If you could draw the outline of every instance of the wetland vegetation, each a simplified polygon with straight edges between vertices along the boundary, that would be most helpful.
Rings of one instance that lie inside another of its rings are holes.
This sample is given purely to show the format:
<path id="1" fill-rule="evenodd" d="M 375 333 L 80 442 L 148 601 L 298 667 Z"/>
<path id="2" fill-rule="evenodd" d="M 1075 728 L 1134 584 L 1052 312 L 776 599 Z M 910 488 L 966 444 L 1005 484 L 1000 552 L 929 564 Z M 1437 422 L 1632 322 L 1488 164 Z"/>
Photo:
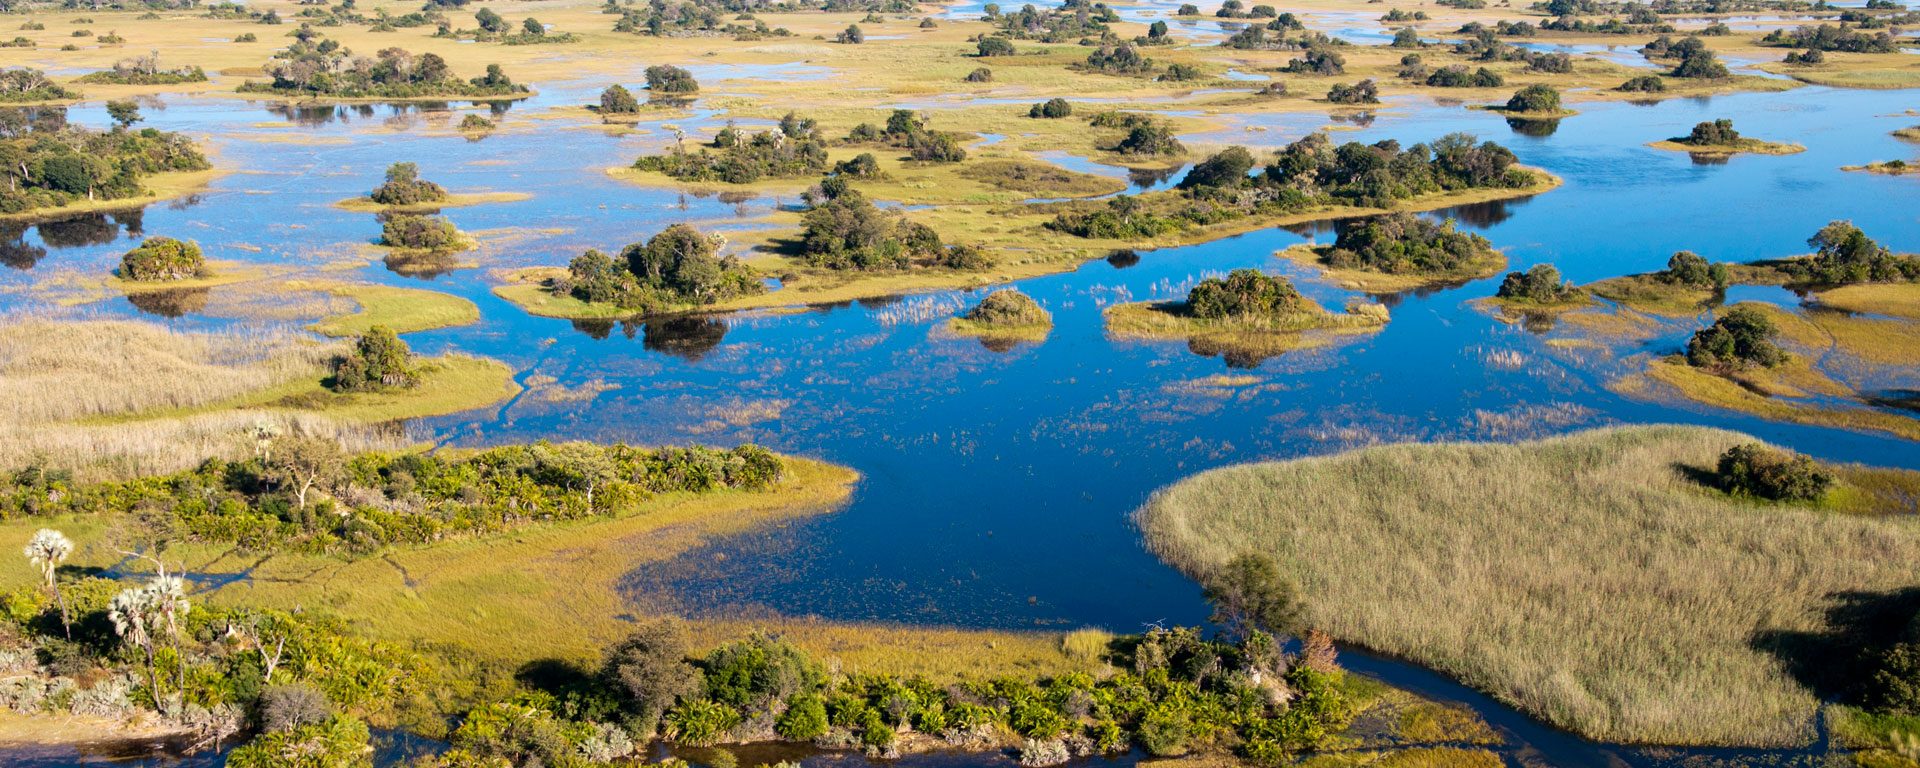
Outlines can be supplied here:
<path id="1" fill-rule="evenodd" d="M 1285 5 L 944 5 L 836 0 L 486 3 L 13 4 L 0 82 L 0 540 L 26 547 L 0 586 L 0 758 L 80 763 L 75 731 L 174 741 L 202 765 L 571 767 L 891 760 L 904 765 L 1174 759 L 1198 765 L 1654 765 L 1757 761 L 1913 768 L 1920 703 L 1912 576 L 1920 269 L 1895 136 L 1910 138 L 1914 14 L 1880 0 L 1852 9 L 1789 0 Z"/>

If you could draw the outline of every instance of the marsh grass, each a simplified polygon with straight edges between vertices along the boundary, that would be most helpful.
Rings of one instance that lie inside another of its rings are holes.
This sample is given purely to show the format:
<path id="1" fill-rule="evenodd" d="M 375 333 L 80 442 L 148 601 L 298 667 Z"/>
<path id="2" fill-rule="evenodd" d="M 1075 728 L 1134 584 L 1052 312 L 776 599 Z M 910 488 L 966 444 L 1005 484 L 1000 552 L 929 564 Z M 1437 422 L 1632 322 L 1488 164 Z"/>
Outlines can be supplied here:
<path id="1" fill-rule="evenodd" d="M 1646 146 L 1662 150 L 1686 152 L 1690 154 L 1716 157 L 1740 154 L 1781 155 L 1796 154 L 1805 151 L 1805 147 L 1798 144 L 1769 142 L 1762 140 L 1744 137 L 1731 144 L 1715 145 L 1700 145 L 1690 144 L 1671 139 L 1653 142 Z"/>
<path id="2" fill-rule="evenodd" d="M 1895 590 L 1912 584 L 1911 563 L 1920 553 L 1920 521 L 1908 515 L 1854 515 L 1825 509 L 1738 501 L 1695 480 L 1726 448 L 1753 438 L 1722 430 L 1660 426 L 1606 429 L 1524 444 L 1393 445 L 1334 456 L 1222 468 L 1159 491 L 1135 516 L 1152 551 L 1190 575 L 1202 575 L 1243 551 L 1269 552 L 1303 589 L 1310 621 L 1343 639 L 1433 667 L 1557 725 L 1603 740 L 1681 744 L 1795 745 L 1811 741 L 1817 698 L 1788 672 L 1788 662 L 1765 649 L 1767 639 L 1827 630 L 1825 611 L 1838 592 Z M 1855 488 L 1892 484 L 1909 496 L 1920 489 L 1920 474 L 1875 474 Z M 1870 492 L 1879 510 L 1906 511 L 1882 489 Z M 1843 486 L 1861 470 L 1842 468 Z"/>
<path id="3" fill-rule="evenodd" d="M 367 284 L 324 283 L 312 285 L 302 284 L 293 287 L 312 287 L 322 289 L 334 296 L 349 299 L 358 306 L 352 313 L 331 315 L 310 326 L 312 330 L 330 336 L 339 337 L 361 334 L 378 324 L 399 333 L 466 325 L 479 321 L 478 307 L 463 297 L 429 290 Z"/>
<path id="4" fill-rule="evenodd" d="M 1223 355 L 1233 364 L 1250 364 L 1291 351 L 1322 347 L 1346 337 L 1378 332 L 1388 320 L 1385 307 L 1366 303 L 1347 313 L 1336 314 L 1314 304 L 1302 310 L 1270 316 L 1235 317 L 1215 320 L 1193 316 L 1184 301 L 1118 303 L 1102 310 L 1109 337 L 1134 340 L 1185 340 L 1194 353 L 1208 356 Z"/>
<path id="5" fill-rule="evenodd" d="M 1318 272 L 1321 279 L 1338 286 L 1373 294 L 1389 294 L 1425 288 L 1456 285 L 1498 274 L 1508 264 L 1505 255 L 1497 250 L 1464 265 L 1459 269 L 1436 273 L 1416 273 L 1397 274 L 1365 269 L 1347 269 L 1328 266 L 1324 259 L 1333 250 L 1331 245 L 1298 244 L 1277 252 L 1276 256 Z"/>

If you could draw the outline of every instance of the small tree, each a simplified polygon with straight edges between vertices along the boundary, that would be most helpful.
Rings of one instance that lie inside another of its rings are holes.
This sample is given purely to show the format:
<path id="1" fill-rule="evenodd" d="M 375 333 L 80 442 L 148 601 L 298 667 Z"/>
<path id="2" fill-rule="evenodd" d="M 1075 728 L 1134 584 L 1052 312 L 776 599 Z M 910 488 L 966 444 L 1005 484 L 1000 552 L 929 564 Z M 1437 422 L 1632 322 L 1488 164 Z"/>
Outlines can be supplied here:
<path id="1" fill-rule="evenodd" d="M 700 672 L 687 662 L 688 644 L 683 630 L 678 624 L 662 621 L 641 626 L 609 651 L 604 663 L 601 676 L 606 683 L 622 694 L 623 705 L 633 719 L 636 735 L 649 738 L 655 731 L 662 715 L 682 698 L 698 695 L 701 685 Z"/>
<path id="2" fill-rule="evenodd" d="M 1562 108 L 1561 94 L 1555 89 L 1543 84 L 1533 84 L 1525 87 L 1515 93 L 1505 105 L 1506 111 L 1526 113 L 1559 113 Z"/>
<path id="3" fill-rule="evenodd" d="M 837 35 L 836 42 L 848 44 L 860 44 L 864 42 L 864 34 L 860 28 L 856 25 L 850 25 L 848 28 Z"/>
<path id="4" fill-rule="evenodd" d="M 1072 108 L 1070 103 L 1063 98 L 1056 97 L 1044 102 L 1033 105 L 1029 111 L 1029 118 L 1045 118 L 1054 119 L 1067 117 L 1072 115 Z"/>
<path id="5" fill-rule="evenodd" d="M 120 277 L 127 280 L 148 282 L 181 280 L 203 275 L 206 271 L 205 260 L 198 243 L 157 236 L 148 238 L 124 255 L 119 270 Z"/>
<path id="6" fill-rule="evenodd" d="M 1549 264 L 1538 264 L 1523 272 L 1516 271 L 1508 273 L 1497 290 L 1496 297 L 1505 300 L 1548 304 L 1569 301 L 1579 296 L 1579 289 L 1567 281 L 1563 281 L 1557 269 Z"/>
<path id="7" fill-rule="evenodd" d="M 123 130 L 135 123 L 143 120 L 138 106 L 135 102 L 128 100 L 114 100 L 107 102 L 106 107 L 109 117 L 115 124 L 117 129 Z"/>
<path id="8" fill-rule="evenodd" d="M 537 38 L 544 37 L 546 32 L 545 25 L 533 18 L 529 17 L 523 21 L 522 28 L 523 34 L 528 37 Z"/>
<path id="9" fill-rule="evenodd" d="M 635 96 L 621 84 L 613 84 L 603 91 L 600 97 L 600 111 L 604 114 L 626 114 L 639 112 L 639 103 Z"/>
<path id="10" fill-rule="evenodd" d="M 307 506 L 309 494 L 315 489 L 330 485 L 345 472 L 345 458 L 338 443 L 326 437 L 307 435 L 286 439 L 268 466 L 281 488 L 290 490 L 294 493 L 298 508 L 304 510 Z"/>
<path id="11" fill-rule="evenodd" d="M 669 65 L 653 65 L 644 70 L 649 90 L 658 93 L 691 93 L 699 90 L 699 85 L 691 73 L 685 69 Z"/>
<path id="12" fill-rule="evenodd" d="M 509 24 L 501 15 L 489 8 L 484 8 L 475 14 L 475 20 L 482 31 L 495 34 L 503 33 L 509 28 Z"/>
<path id="13" fill-rule="evenodd" d="M 1214 609 L 1211 620 L 1221 625 L 1234 637 L 1243 638 L 1260 628 L 1277 635 L 1293 635 L 1300 629 L 1302 611 L 1295 587 L 1281 575 L 1272 557 L 1262 553 L 1245 553 L 1234 557 L 1204 580 L 1204 595 Z"/>
<path id="14" fill-rule="evenodd" d="M 1722 146 L 1738 144 L 1741 139 L 1740 133 L 1734 129 L 1732 121 L 1728 119 L 1719 119 L 1709 122 L 1701 122 L 1695 125 L 1688 136 L 1680 140 L 1681 143 L 1693 146 Z"/>
<path id="15" fill-rule="evenodd" d="M 410 348 L 387 326 L 374 326 L 357 339 L 349 353 L 337 361 L 332 385 L 335 390 L 345 392 L 361 392 L 414 386 L 418 381 L 418 373 L 412 365 Z"/>
<path id="16" fill-rule="evenodd" d="M 1011 41 L 1000 37 L 984 37 L 977 42 L 977 56 L 982 57 L 1007 56 L 1015 55 L 1016 51 Z"/>
<path id="17" fill-rule="evenodd" d="M 58 582 L 58 568 L 72 553 L 74 546 L 71 540 L 58 530 L 42 529 L 36 532 L 22 552 L 36 568 L 40 569 L 44 585 L 54 596 L 60 611 L 63 629 L 67 637 L 71 639 L 70 615 Z"/>

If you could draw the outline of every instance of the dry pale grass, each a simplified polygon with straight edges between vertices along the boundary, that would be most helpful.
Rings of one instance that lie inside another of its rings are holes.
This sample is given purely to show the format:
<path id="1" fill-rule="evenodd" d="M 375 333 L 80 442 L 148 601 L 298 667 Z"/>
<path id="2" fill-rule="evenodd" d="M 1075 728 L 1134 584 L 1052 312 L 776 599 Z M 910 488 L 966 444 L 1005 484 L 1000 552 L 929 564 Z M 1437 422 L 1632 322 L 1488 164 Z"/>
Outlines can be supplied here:
<path id="1" fill-rule="evenodd" d="M 186 332 L 135 320 L 69 319 L 24 315 L 0 319 L 0 469 L 38 462 L 72 470 L 88 479 L 119 478 L 184 469 L 210 456 L 232 456 L 250 448 L 242 433 L 264 419 L 287 431 L 334 436 L 350 447 L 389 446 L 393 441 L 382 432 L 324 417 L 285 413 L 189 412 L 319 375 L 332 348 L 306 341 L 291 333 L 262 331 Z M 155 412 L 180 412 L 178 417 L 133 420 L 126 417 Z"/>
<path id="2" fill-rule="evenodd" d="M 1736 501 L 1690 480 L 1685 468 L 1709 468 L 1725 448 L 1752 438 L 1726 431 L 1666 426 L 1607 429 L 1521 444 L 1411 444 L 1370 448 L 1336 456 L 1231 467 L 1204 473 L 1158 492 L 1136 515 L 1149 547 L 1188 574 L 1203 575 L 1238 553 L 1269 552 L 1304 591 L 1310 620 L 1338 637 L 1431 666 L 1558 725 L 1598 739 L 1653 743 L 1787 745 L 1811 741 L 1817 699 L 1754 641 L 1772 632 L 1821 632 L 1831 597 L 1840 592 L 1893 590 L 1915 583 L 1911 565 L 1920 554 L 1920 522 L 1909 515 L 1864 515 Z"/>

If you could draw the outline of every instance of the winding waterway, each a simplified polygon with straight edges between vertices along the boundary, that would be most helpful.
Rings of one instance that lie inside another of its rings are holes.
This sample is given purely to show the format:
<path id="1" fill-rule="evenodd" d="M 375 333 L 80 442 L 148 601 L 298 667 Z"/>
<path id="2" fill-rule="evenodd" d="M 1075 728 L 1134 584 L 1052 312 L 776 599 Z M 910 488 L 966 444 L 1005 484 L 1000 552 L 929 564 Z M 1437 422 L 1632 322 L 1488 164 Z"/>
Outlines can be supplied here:
<path id="1" fill-rule="evenodd" d="M 166 97 L 147 106 L 148 125 L 208 137 L 228 174 L 196 199 L 152 205 L 139 215 L 91 216 L 5 232 L 16 244 L 0 276 L 0 311 L 57 311 L 39 286 L 107 271 L 140 233 L 195 238 L 217 259 L 342 269 L 361 280 L 455 292 L 481 306 L 479 324 L 408 336 L 422 353 L 454 349 L 503 359 L 522 373 L 598 394 L 583 400 L 526 395 L 505 406 L 413 422 L 409 431 L 445 445 L 480 445 L 540 439 L 729 444 L 744 440 L 852 466 L 865 476 L 845 510 L 735 537 L 626 577 L 631 594 L 664 595 L 687 614 L 762 613 L 962 627 L 1138 630 L 1150 624 L 1199 623 L 1206 614 L 1196 586 L 1143 551 L 1127 517 L 1154 489 L 1205 468 L 1397 440 L 1510 439 L 1620 422 L 1686 422 L 1741 430 L 1824 458 L 1920 468 L 1914 444 L 1878 435 L 1767 422 L 1726 412 L 1627 399 L 1604 388 L 1613 364 L 1554 354 L 1534 332 L 1499 321 L 1466 303 L 1493 291 L 1494 279 L 1392 301 L 1393 322 L 1375 336 L 1256 362 L 1195 354 L 1183 344 L 1116 341 L 1103 334 L 1100 308 L 1115 302 L 1177 295 L 1199 277 L 1245 266 L 1293 272 L 1311 296 L 1335 306 L 1347 297 L 1271 255 L 1326 229 L 1271 229 L 1205 244 L 1141 253 L 1019 283 L 1056 317 L 1048 340 L 1000 352 L 940 332 L 939 324 L 978 295 L 950 292 L 805 309 L 653 323 L 581 323 L 533 317 L 490 294 L 490 269 L 560 264 L 588 247 L 615 248 L 682 221 L 725 231 L 792 200 L 699 197 L 623 184 L 602 172 L 673 140 L 658 123 L 615 136 L 583 121 L 530 119 L 548 107 L 585 102 L 601 83 L 557 83 L 499 115 L 503 130 L 476 142 L 448 129 L 458 115 L 385 105 L 287 112 L 232 98 Z M 1660 268 L 1677 249 L 1734 262 L 1793 254 L 1828 220 L 1847 217 L 1895 251 L 1920 251 L 1920 187 L 1914 179 L 1841 172 L 1839 167 L 1912 155 L 1889 131 L 1913 123 L 1914 91 L 1801 90 L 1666 101 L 1657 104 L 1589 103 L 1551 132 L 1514 133 L 1500 116 L 1419 100 L 1394 100 L 1336 139 L 1422 141 L 1465 130 L 1510 146 L 1523 162 L 1563 176 L 1565 186 L 1534 198 L 1449 212 L 1505 249 L 1515 269 L 1550 261 L 1577 282 Z M 483 243 L 469 267 L 423 278 L 391 273 L 369 247 L 379 223 L 331 205 L 373 187 L 388 163 L 406 160 L 454 191 L 526 191 L 530 200 L 448 209 L 446 216 Z M 1477 711 L 1509 736 L 1508 760 L 1570 766 L 1650 765 L 1691 758 L 1794 758 L 1797 752 L 1649 751 L 1594 744 L 1547 728 L 1483 695 L 1411 665 L 1348 652 L 1350 668 Z M 1705 164 L 1643 145 L 1727 116 L 1747 135 L 1807 145 L 1806 153 Z M 1275 148 L 1330 123 L 1324 113 L 1232 117 L 1229 128 L 1184 140 Z M 208 311 L 166 318 L 118 298 L 84 306 L 83 313 L 147 317 L 185 328 L 273 322 L 272 311 L 213 291 Z M 73 121 L 103 126 L 105 111 L 95 103 L 71 110 Z M 697 106 L 694 118 L 668 121 L 693 131 L 716 120 Z M 32 765 L 92 765 L 93 758 L 54 755 Z M 1651 343 L 1653 352 L 1679 347 L 1679 334 Z M 1912 371 L 1889 387 L 1920 388 Z M 765 76 L 745 69 L 702 77 Z"/>

